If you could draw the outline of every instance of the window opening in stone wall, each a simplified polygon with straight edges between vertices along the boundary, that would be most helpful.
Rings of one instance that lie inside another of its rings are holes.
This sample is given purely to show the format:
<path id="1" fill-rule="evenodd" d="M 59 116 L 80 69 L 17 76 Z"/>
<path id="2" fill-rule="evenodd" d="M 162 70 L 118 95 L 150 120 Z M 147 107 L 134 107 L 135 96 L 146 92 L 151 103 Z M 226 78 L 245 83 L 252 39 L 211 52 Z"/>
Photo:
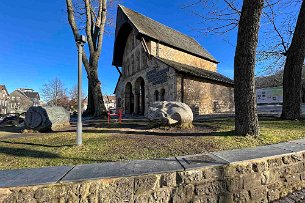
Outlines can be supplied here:
<path id="1" fill-rule="evenodd" d="M 140 77 L 136 80 L 135 87 L 135 112 L 140 115 L 144 115 L 145 109 L 145 83 L 143 78 L 141 77 Z"/>
<path id="2" fill-rule="evenodd" d="M 125 91 L 125 113 L 130 114 L 134 113 L 134 95 L 132 91 L 132 86 L 130 82 L 126 84 Z"/>
<path id="3" fill-rule="evenodd" d="M 159 101 L 159 91 L 157 89 L 154 93 L 155 101 Z"/>

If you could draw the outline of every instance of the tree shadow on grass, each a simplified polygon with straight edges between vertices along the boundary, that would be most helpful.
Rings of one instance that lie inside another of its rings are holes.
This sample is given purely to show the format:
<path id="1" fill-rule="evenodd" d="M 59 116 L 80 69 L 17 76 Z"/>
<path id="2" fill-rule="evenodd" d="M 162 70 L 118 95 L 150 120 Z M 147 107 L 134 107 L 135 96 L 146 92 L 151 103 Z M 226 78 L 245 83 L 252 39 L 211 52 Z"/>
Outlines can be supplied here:
<path id="1" fill-rule="evenodd" d="M 24 127 L 9 126 L 2 126 L 4 127 L 0 127 L 0 132 L 4 132 L 15 133 L 21 133 L 24 129 Z"/>
<path id="2" fill-rule="evenodd" d="M 12 144 L 26 145 L 33 146 L 38 146 L 52 148 L 68 147 L 70 147 L 74 146 L 73 144 L 59 145 L 51 145 L 41 144 L 35 143 L 23 142 L 7 141 L 0 141 L 1 143 Z"/>
<path id="3" fill-rule="evenodd" d="M 68 157 L 63 157 L 55 153 L 49 152 L 41 151 L 30 149 L 20 148 L 0 147 L 0 154 L 5 154 L 9 156 L 20 157 L 26 157 L 42 159 L 59 159 L 71 161 L 84 162 L 94 162 L 92 163 L 101 162 L 112 162 L 115 160 L 108 159 L 110 160 L 104 159 L 92 159 L 88 158 Z"/>
<path id="4" fill-rule="evenodd" d="M 45 152 L 36 150 L 20 148 L 1 147 L 0 147 L 0 153 L 1 153 L 13 156 L 24 157 L 40 158 L 44 159 L 45 158 L 59 158 L 59 156 L 57 154 L 49 152 Z"/>

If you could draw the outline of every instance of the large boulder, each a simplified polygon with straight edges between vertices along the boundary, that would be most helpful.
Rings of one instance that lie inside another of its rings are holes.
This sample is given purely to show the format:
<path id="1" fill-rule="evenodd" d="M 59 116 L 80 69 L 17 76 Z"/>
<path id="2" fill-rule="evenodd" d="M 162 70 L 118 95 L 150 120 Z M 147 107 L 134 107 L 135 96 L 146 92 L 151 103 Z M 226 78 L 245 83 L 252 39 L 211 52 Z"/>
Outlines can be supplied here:
<path id="1" fill-rule="evenodd" d="M 190 107 L 186 104 L 181 102 L 167 101 L 163 101 L 161 102 L 154 102 L 150 108 L 149 108 L 147 116 L 149 120 L 155 124 L 163 126 L 175 126 L 185 128 L 190 128 L 194 125 L 192 125 L 193 119 L 193 113 Z"/>
<path id="2" fill-rule="evenodd" d="M 70 115 L 68 111 L 62 107 L 54 106 L 39 107 L 41 106 L 37 107 L 30 107 L 26 113 L 25 120 L 25 125 L 26 129 L 35 130 L 35 131 L 44 132 L 55 130 L 57 130 L 65 127 L 70 126 Z"/>

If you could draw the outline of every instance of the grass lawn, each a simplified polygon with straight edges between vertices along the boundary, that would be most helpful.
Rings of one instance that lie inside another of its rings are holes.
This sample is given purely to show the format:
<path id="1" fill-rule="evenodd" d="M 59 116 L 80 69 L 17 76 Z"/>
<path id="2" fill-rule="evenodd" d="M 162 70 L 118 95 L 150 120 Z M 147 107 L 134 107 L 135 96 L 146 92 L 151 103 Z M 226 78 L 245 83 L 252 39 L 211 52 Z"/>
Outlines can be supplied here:
<path id="1" fill-rule="evenodd" d="M 234 119 L 219 119 L 209 120 L 195 124 L 196 128 L 193 130 L 184 130 L 170 129 L 166 130 L 145 128 L 146 123 L 140 122 L 135 123 L 129 122 L 121 126 L 117 124 L 108 125 L 102 123 L 84 128 L 83 141 L 83 146 L 75 146 L 75 128 L 66 131 L 43 134 L 18 134 L 10 132 L 8 137 L 7 129 L 0 129 L 0 169 L 6 169 L 49 166 L 67 165 L 135 159 L 149 159 L 192 154 L 231 149 L 250 147 L 275 143 L 301 138 L 305 138 L 305 121 L 284 121 L 268 118 L 260 119 L 261 135 L 259 138 L 244 137 L 234 135 Z"/>

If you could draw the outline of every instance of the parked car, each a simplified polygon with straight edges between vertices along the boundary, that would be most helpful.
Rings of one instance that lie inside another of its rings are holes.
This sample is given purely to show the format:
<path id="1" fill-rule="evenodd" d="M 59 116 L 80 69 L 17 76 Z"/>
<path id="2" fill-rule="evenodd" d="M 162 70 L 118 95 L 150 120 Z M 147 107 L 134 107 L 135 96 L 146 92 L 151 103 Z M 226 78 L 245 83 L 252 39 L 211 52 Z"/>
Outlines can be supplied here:
<path id="1" fill-rule="evenodd" d="M 8 113 L 7 115 L 6 113 L 0 121 L 0 125 L 13 125 L 15 126 L 20 124 L 24 122 L 24 117 L 25 113 L 20 114 L 18 113 Z"/>
<path id="2" fill-rule="evenodd" d="M 109 108 L 109 110 L 107 110 L 111 113 L 109 114 L 113 114 L 117 113 L 115 108 Z"/>

